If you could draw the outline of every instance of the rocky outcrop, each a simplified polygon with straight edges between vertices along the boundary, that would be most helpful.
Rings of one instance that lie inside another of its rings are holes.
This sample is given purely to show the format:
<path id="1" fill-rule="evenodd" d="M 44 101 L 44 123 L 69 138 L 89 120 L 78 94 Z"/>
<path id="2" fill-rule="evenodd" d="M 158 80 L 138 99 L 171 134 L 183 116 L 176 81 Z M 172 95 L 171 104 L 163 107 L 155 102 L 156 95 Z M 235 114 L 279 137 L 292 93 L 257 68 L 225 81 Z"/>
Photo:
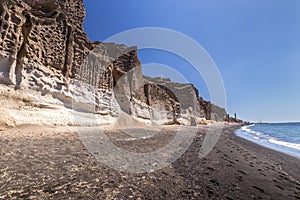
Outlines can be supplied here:
<path id="1" fill-rule="evenodd" d="M 0 50 L 0 83 L 13 86 L 17 89 L 39 91 L 43 95 L 49 95 L 61 101 L 67 107 L 82 112 L 86 112 L 104 115 L 119 116 L 122 111 L 132 116 L 165 124 L 179 123 L 189 125 L 196 125 L 199 119 L 223 121 L 226 114 L 225 109 L 216 106 L 200 98 L 197 89 L 191 84 L 174 83 L 169 79 L 143 77 L 140 62 L 137 55 L 137 47 L 129 47 L 112 43 L 90 42 L 82 27 L 85 16 L 85 11 L 82 0 L 73 1 L 67 0 L 0 0 L 1 27 Z"/>
<path id="2" fill-rule="evenodd" d="M 208 101 L 205 101 L 203 98 L 199 97 L 199 93 L 197 89 L 191 84 L 186 84 L 173 82 L 168 78 L 160 78 L 162 77 L 155 78 L 151 78 L 144 75 L 146 82 L 154 83 L 159 86 L 166 88 L 173 92 L 182 110 L 181 113 L 181 118 L 185 115 L 192 116 L 197 119 L 197 118 L 216 121 L 224 121 L 227 113 L 225 109 L 215 105 Z"/>
<path id="3" fill-rule="evenodd" d="M 198 101 L 200 105 L 201 111 L 201 115 L 205 117 L 207 120 L 220 121 L 228 121 L 229 123 L 229 120 L 227 120 L 227 114 L 225 109 L 211 103 L 212 102 L 206 101 L 201 97 L 198 97 Z"/>
<path id="4" fill-rule="evenodd" d="M 201 116 L 201 109 L 197 99 L 198 97 L 197 91 L 192 84 L 185 84 L 173 82 L 168 78 L 159 78 L 161 77 L 156 78 L 152 78 L 145 76 L 144 77 L 145 81 L 159 86 L 164 88 L 168 88 L 171 92 L 173 92 L 175 97 L 177 98 L 180 103 L 182 110 L 183 113 L 189 112 L 192 115 L 198 117 L 203 117 L 205 116 Z"/>
<path id="5" fill-rule="evenodd" d="M 79 70 L 75 75 L 75 78 L 70 80 L 69 84 L 70 94 L 70 98 L 72 101 L 72 105 L 75 109 L 93 111 L 99 114 L 106 115 L 110 114 L 114 116 L 118 115 L 121 110 L 125 112 L 129 113 L 130 100 L 132 95 L 132 91 L 137 88 L 142 75 L 140 63 L 137 56 L 137 51 L 136 47 L 129 48 L 123 45 L 118 45 L 111 43 L 98 43 L 83 62 Z"/>
<path id="6" fill-rule="evenodd" d="M 164 124 L 174 124 L 179 123 L 178 120 L 181 116 L 181 106 L 176 96 L 170 89 L 163 86 L 152 83 L 144 83 L 144 85 L 137 90 L 135 90 L 132 99 L 131 113 L 133 116 L 151 120 L 155 121 L 159 121 Z"/>
<path id="7" fill-rule="evenodd" d="M 0 54 L 0 82 L 7 84 L 14 85 L 16 89 L 30 89 L 40 91 L 44 94 L 51 92 L 56 97 L 63 97 L 64 100 L 70 99 L 72 91 L 70 90 L 72 81 L 79 72 L 86 56 L 90 53 L 93 48 L 93 44 L 88 39 L 82 28 L 83 23 L 85 16 L 85 12 L 82 0 L 75 1 L 61 0 L 45 0 L 41 1 L 33 0 L 1 0 L 0 7 L 1 23 Z"/>
<path id="8" fill-rule="evenodd" d="M 64 0 L 46 0 L 42 1 L 30 0 L 14 0 L 6 1 L 2 0 L 0 4 L 1 26 L 2 37 L 0 39 L 0 83 L 13 85 L 17 88 L 28 89 L 40 91 L 44 94 L 51 93 L 54 97 L 63 101 L 67 107 L 71 107 L 78 110 L 91 111 L 101 114 L 110 114 L 114 115 L 118 110 L 118 106 L 114 106 L 113 97 L 113 88 L 119 78 L 128 71 L 133 68 L 138 68 L 139 64 L 136 53 L 136 48 L 129 48 L 123 45 L 96 43 L 90 42 L 82 28 L 85 15 L 83 0 L 74 1 Z"/>
<path id="9" fill-rule="evenodd" d="M 0 40 L 0 54 L 2 57 L 2 62 L 5 62 L 6 66 L 1 67 L 1 80 L 7 83 L 12 83 L 19 87 L 22 83 L 23 78 L 22 73 L 28 69 L 24 68 L 29 65 L 37 65 L 42 66 L 66 77 L 74 77 L 78 71 L 83 60 L 93 47 L 83 30 L 82 27 L 85 16 L 85 12 L 82 0 L 73 1 L 63 0 L 46 0 L 42 1 L 32 0 L 2 0 L 0 8 L 2 36 Z"/>

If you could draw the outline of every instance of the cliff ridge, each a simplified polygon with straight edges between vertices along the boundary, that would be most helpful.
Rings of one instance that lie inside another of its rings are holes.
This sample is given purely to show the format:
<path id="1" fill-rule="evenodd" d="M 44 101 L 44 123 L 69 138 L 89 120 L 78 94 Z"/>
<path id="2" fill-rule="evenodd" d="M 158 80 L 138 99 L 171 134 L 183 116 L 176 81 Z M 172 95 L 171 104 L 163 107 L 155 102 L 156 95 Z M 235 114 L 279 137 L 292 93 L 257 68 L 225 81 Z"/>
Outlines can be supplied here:
<path id="1" fill-rule="evenodd" d="M 0 85 L 2 85 L 1 96 L 10 95 L 12 87 L 15 91 L 13 96 L 19 93 L 23 95 L 30 94 L 30 98 L 37 97 L 41 102 L 43 98 L 54 98 L 50 102 L 68 109 L 72 109 L 74 112 L 91 113 L 95 115 L 115 118 L 124 113 L 138 119 L 147 120 L 151 123 L 195 125 L 202 123 L 207 120 L 222 121 L 229 119 L 225 110 L 199 97 L 198 91 L 192 84 L 185 84 L 175 83 L 167 79 L 144 77 L 142 73 L 142 67 L 138 57 L 136 47 L 128 47 L 124 45 L 111 43 L 91 42 L 82 28 L 85 16 L 83 0 L 72 1 L 68 0 L 0 0 L 0 13 L 1 17 L 0 26 L 1 30 L 0 47 Z M 12 115 L 12 121 L 19 123 Z M 5 102 L 5 97 L 0 100 Z"/>

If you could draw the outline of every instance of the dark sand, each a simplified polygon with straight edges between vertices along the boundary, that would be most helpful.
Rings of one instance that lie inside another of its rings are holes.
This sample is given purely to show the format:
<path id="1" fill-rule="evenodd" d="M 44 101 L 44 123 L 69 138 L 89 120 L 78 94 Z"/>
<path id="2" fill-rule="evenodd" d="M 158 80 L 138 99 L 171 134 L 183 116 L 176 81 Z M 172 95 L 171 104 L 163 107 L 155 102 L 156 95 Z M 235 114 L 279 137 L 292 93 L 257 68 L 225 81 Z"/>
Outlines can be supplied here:
<path id="1" fill-rule="evenodd" d="M 152 173 L 132 174 L 117 171 L 104 166 L 89 153 L 81 142 L 76 132 L 60 132 L 53 129 L 42 127 L 23 126 L 18 128 L 0 132 L 0 199 L 256 199 L 300 199 L 300 160 L 296 158 L 273 151 L 236 137 L 233 132 L 238 126 L 226 127 L 216 146 L 206 158 L 198 159 L 198 153 L 207 127 L 201 127 L 198 134 L 193 143 L 185 154 L 170 166 Z M 132 141 L 121 140 L 127 137 L 124 133 L 114 131 L 108 134 L 115 143 L 121 147 L 134 151 L 155 149 L 155 145 L 167 144 L 174 134 L 171 130 L 159 134 L 151 139 Z"/>

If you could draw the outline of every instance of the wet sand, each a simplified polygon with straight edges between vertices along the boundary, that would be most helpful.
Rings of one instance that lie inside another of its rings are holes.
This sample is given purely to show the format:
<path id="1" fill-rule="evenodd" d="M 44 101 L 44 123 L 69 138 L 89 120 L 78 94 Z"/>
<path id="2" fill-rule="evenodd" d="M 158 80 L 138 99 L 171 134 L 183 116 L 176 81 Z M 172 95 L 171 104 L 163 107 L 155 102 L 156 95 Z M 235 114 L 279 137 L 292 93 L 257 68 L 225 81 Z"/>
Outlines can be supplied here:
<path id="1" fill-rule="evenodd" d="M 82 143 L 76 130 L 35 126 L 24 126 L 0 132 L 0 199 L 300 199 L 300 159 L 295 158 L 260 146 L 237 137 L 233 133 L 239 126 L 226 126 L 217 144 L 207 157 L 202 159 L 198 158 L 200 148 L 207 130 L 206 126 L 200 127 L 198 132 L 192 144 L 183 156 L 169 166 L 157 171 L 150 173 L 132 174 L 118 171 L 107 167 L 95 159 Z M 129 135 L 120 130 L 108 131 L 107 134 L 116 145 L 125 149 L 135 152 L 141 152 L 152 151 L 163 146 L 173 139 L 175 132 L 171 129 L 167 129 L 151 138 L 131 140 Z"/>

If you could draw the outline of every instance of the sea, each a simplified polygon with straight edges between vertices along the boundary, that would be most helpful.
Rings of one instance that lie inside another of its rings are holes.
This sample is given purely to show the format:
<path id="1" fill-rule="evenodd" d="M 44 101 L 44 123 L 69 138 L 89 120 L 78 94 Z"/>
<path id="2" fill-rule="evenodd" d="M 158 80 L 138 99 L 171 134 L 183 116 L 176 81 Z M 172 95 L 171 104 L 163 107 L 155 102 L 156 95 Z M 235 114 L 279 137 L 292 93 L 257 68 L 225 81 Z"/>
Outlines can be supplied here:
<path id="1" fill-rule="evenodd" d="M 243 138 L 258 144 L 277 151 L 296 157 L 300 158 L 300 123 L 274 123 L 272 124 L 256 124 L 248 126 L 245 126 L 240 129 L 236 131 L 236 135 Z"/>

